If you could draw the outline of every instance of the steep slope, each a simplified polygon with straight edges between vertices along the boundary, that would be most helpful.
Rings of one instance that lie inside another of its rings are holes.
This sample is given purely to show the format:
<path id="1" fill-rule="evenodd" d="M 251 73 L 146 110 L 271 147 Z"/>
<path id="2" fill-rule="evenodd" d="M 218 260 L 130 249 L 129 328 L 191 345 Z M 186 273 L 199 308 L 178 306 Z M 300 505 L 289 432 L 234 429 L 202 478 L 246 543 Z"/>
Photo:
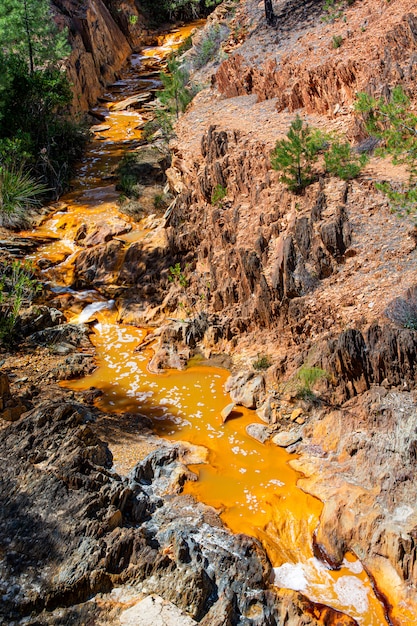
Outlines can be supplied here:
<path id="1" fill-rule="evenodd" d="M 134 47 L 141 44 L 146 33 L 143 20 L 134 0 L 88 0 L 82 3 L 72 0 L 54 0 L 53 5 L 56 12 L 58 23 L 67 27 L 72 52 L 66 64 L 69 79 L 73 86 L 74 96 L 74 109 L 85 111 L 92 105 L 103 92 L 106 85 L 114 80 L 121 67 Z"/>
<path id="2" fill-rule="evenodd" d="M 415 624 L 415 514 L 415 436 L 417 332 L 385 316 L 387 306 L 416 284 L 416 241 L 413 220 L 393 215 L 385 197 L 375 189 L 375 180 L 402 181 L 404 172 L 375 156 L 358 179 L 347 183 L 325 175 L 299 195 L 290 194 L 271 167 L 269 154 L 277 139 L 285 135 L 297 111 L 311 126 L 335 132 L 357 143 L 364 138 L 363 126 L 351 107 L 358 89 L 385 96 L 400 82 L 416 105 L 417 37 L 415 3 L 408 0 L 356 2 L 329 15 L 318 3 L 275 3 L 277 29 L 266 26 L 262 3 L 241 2 L 229 25 L 228 58 L 218 66 L 208 65 L 212 86 L 199 94 L 178 124 L 169 179 L 178 196 L 169 218 L 168 236 L 172 253 L 188 274 L 189 290 L 198 302 L 203 285 L 209 285 L 202 308 L 212 316 L 214 325 L 203 341 L 205 352 L 233 351 L 236 365 L 248 369 L 260 353 L 266 353 L 273 364 L 266 373 L 266 393 L 257 398 L 265 421 L 284 431 L 295 431 L 304 438 L 297 451 L 305 453 L 297 465 L 310 477 L 302 485 L 326 501 L 322 523 L 317 536 L 317 551 L 337 566 L 346 549 L 357 551 L 391 606 L 390 618 L 394 624 Z M 319 367 L 327 373 L 320 382 L 321 401 L 300 399 L 297 373 L 300 367 Z M 288 419 L 295 408 L 302 413 L 301 427 Z M 227 193 L 221 201 L 211 201 L 217 185 Z M 230 382 L 238 403 L 245 396 Z M 176 308 L 174 292 L 167 308 Z M 340 35 L 341 45 L 333 46 Z"/>

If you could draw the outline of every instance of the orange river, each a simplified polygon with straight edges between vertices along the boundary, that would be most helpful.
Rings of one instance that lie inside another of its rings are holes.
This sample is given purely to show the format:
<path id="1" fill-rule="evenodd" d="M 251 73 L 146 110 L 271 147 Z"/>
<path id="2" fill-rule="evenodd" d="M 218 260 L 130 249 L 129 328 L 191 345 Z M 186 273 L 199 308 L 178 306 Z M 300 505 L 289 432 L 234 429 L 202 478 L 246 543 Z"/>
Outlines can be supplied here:
<path id="1" fill-rule="evenodd" d="M 92 335 L 98 367 L 94 373 L 84 379 L 65 384 L 74 389 L 87 389 L 93 385 L 104 392 L 97 403 L 100 408 L 113 413 L 136 412 L 150 416 L 159 435 L 171 440 L 182 440 L 203 446 L 208 450 L 208 462 L 191 468 L 199 475 L 199 481 L 186 484 L 185 491 L 218 510 L 225 524 L 234 532 L 242 532 L 257 537 L 263 544 L 274 567 L 274 585 L 300 591 L 312 600 L 335 608 L 350 615 L 362 626 L 379 626 L 388 624 L 383 609 L 361 564 L 353 554 L 347 554 L 342 569 L 334 572 L 313 556 L 312 536 L 318 524 L 322 506 L 320 502 L 297 487 L 298 474 L 287 464 L 291 457 L 286 451 L 271 444 L 260 444 L 245 433 L 248 423 L 260 421 L 253 412 L 243 409 L 233 413 L 232 418 L 222 425 L 221 410 L 231 401 L 222 389 L 229 372 L 212 367 L 191 365 L 184 371 L 172 371 L 152 375 L 147 368 L 150 352 L 134 352 L 146 334 L 144 330 L 116 323 L 117 313 L 108 312 L 114 304 L 99 298 L 95 304 L 89 304 L 78 320 L 86 321 L 91 314 L 97 321 Z M 104 182 L 130 143 L 140 138 L 141 111 L 111 111 L 111 104 L 105 102 L 99 109 L 106 117 L 104 127 L 97 129 L 83 159 L 72 192 L 62 198 L 62 208 L 51 215 L 37 231 L 25 235 L 51 237 L 51 243 L 40 250 L 37 257 L 48 258 L 55 264 L 45 275 L 64 288 L 71 283 L 72 262 L 79 249 L 73 238 L 81 222 L 102 223 L 117 216 L 130 220 L 116 210 L 118 194 L 112 184 Z M 139 76 L 165 57 L 191 31 L 189 26 L 166 36 L 160 45 L 133 55 L 123 77 L 109 95 L 120 99 L 154 87 L 157 79 Z M 135 465 L 134 448 L 112 445 L 116 470 L 124 472 Z M 139 224 L 131 223 L 132 231 L 124 237 L 127 244 L 144 236 Z"/>

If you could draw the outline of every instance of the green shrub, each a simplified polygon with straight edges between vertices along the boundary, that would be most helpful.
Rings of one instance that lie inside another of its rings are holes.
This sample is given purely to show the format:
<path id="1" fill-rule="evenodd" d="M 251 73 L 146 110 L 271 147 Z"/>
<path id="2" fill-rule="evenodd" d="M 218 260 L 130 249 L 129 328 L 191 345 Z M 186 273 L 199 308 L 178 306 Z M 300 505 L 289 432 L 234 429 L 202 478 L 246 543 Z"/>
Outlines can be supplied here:
<path id="1" fill-rule="evenodd" d="M 193 43 L 192 42 L 192 35 L 188 35 L 180 45 L 174 52 L 172 56 L 177 59 L 177 58 L 181 56 L 187 51 L 192 48 Z"/>
<path id="2" fill-rule="evenodd" d="M 321 20 L 326 23 L 332 23 L 343 16 L 343 12 L 342 8 L 343 4 L 342 2 L 335 2 L 335 0 L 325 0 L 322 8 L 325 13 L 326 14 L 322 16 Z"/>
<path id="3" fill-rule="evenodd" d="M 158 3 L 153 0 L 141 0 L 141 6 L 155 27 L 167 21 L 190 21 L 199 17 L 205 17 L 223 0 L 160 0 Z"/>
<path id="4" fill-rule="evenodd" d="M 417 115 L 410 108 L 410 100 L 400 85 L 392 90 L 390 100 L 376 99 L 365 93 L 359 93 L 355 108 L 363 117 L 366 129 L 371 136 L 379 139 L 381 143 L 375 154 L 392 156 L 393 165 L 405 165 L 408 173 L 408 181 L 406 185 L 399 184 L 395 186 L 388 182 L 377 183 L 376 187 L 387 195 L 392 205 L 400 214 L 407 213 L 417 214 Z"/>
<path id="5" fill-rule="evenodd" d="M 315 384 L 320 380 L 327 377 L 328 375 L 326 371 L 318 367 L 309 367 L 304 365 L 297 371 L 296 378 L 298 382 L 297 393 L 298 397 L 307 398 L 314 397 L 314 393 L 312 389 Z"/>
<path id="6" fill-rule="evenodd" d="M 282 173 L 280 180 L 292 191 L 299 192 L 311 183 L 315 178 L 312 171 L 312 165 L 317 161 L 319 152 L 325 148 L 327 139 L 325 135 L 319 131 L 311 128 L 298 115 L 291 124 L 286 139 L 278 140 L 274 149 L 271 154 L 271 164 L 274 169 Z"/>
<path id="7" fill-rule="evenodd" d="M 365 154 L 360 155 L 353 152 L 348 142 L 341 142 L 336 140 L 331 143 L 329 150 L 324 155 L 326 170 L 331 174 L 344 180 L 348 180 L 356 178 L 370 158 Z"/>
<path id="8" fill-rule="evenodd" d="M 118 180 L 116 189 L 129 198 L 133 198 L 138 197 L 135 188 L 138 183 L 138 177 L 135 171 L 136 160 L 136 156 L 134 152 L 126 152 L 123 156 L 117 168 L 117 174 Z"/>
<path id="9" fill-rule="evenodd" d="M 182 271 L 180 263 L 177 263 L 173 266 L 169 266 L 169 270 L 168 281 L 177 284 L 184 288 L 188 287 L 189 282 L 186 276 L 185 271 L 186 270 Z"/>
<path id="10" fill-rule="evenodd" d="M 0 92 L 0 164 L 5 165 L 13 164 L 15 170 L 23 169 L 28 172 L 29 168 L 34 176 L 42 180 L 55 197 L 61 194 L 72 174 L 72 164 L 81 156 L 88 133 L 85 123 L 70 119 L 65 112 L 72 99 L 72 93 L 66 75 L 56 69 L 52 68 L 30 72 L 25 62 L 17 57 L 12 56 L 2 59 L 7 66 L 8 89 Z"/>
<path id="11" fill-rule="evenodd" d="M 160 76 L 164 89 L 158 93 L 158 97 L 161 103 L 165 105 L 166 109 L 178 119 L 180 113 L 184 112 L 186 108 L 193 98 L 192 90 L 187 86 L 189 82 L 189 74 L 180 64 L 177 60 L 172 58 L 167 62 L 168 73 L 162 72 Z"/>
<path id="12" fill-rule="evenodd" d="M 165 194 L 155 194 L 153 202 L 155 209 L 159 210 L 163 210 L 167 207 L 167 203 Z"/>
<path id="13" fill-rule="evenodd" d="M 0 264 L 0 342 L 4 344 L 10 344 L 14 338 L 14 332 L 19 313 L 23 306 L 29 306 L 37 292 L 41 289 L 41 285 L 36 279 L 33 274 L 33 269 L 30 262 L 20 263 L 18 260 L 11 263 L 4 263 Z"/>
<path id="14" fill-rule="evenodd" d="M 333 48 L 337 49 L 338 48 L 342 45 L 343 41 L 343 37 L 340 35 L 334 35 L 332 39 L 332 44 Z"/>
<path id="15" fill-rule="evenodd" d="M 32 178 L 29 174 L 20 170 L 15 170 L 5 166 L 0 166 L 0 225 L 10 228 L 19 228 L 24 226 L 27 222 L 29 209 L 39 205 L 41 197 L 46 195 L 46 187 Z"/>
<path id="16" fill-rule="evenodd" d="M 220 46 L 223 31 L 218 24 L 210 27 L 206 32 L 204 37 L 197 47 L 197 53 L 193 62 L 195 69 L 199 69 L 206 65 L 209 61 L 213 60 Z"/>
<path id="17" fill-rule="evenodd" d="M 214 189 L 213 189 L 211 197 L 211 204 L 214 205 L 220 205 L 223 199 L 226 197 L 227 193 L 227 188 L 219 184 L 218 183 Z"/>
<path id="18" fill-rule="evenodd" d="M 265 354 L 259 354 L 258 352 L 257 358 L 254 362 L 253 360 L 252 367 L 256 370 L 265 370 L 269 368 L 272 364 L 272 361 L 269 355 Z"/>
<path id="19" fill-rule="evenodd" d="M 174 134 L 173 127 L 173 115 L 168 111 L 161 107 L 156 107 L 154 110 L 154 119 L 148 121 L 144 126 L 142 132 L 143 138 L 150 141 L 159 130 L 162 137 L 167 144 Z"/>

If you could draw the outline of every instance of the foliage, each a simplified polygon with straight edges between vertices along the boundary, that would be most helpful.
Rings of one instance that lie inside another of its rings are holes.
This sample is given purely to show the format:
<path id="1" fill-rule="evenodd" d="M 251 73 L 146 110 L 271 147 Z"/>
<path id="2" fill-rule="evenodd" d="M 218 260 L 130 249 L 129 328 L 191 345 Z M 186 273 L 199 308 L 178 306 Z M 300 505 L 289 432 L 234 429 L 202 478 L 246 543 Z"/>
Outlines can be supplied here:
<path id="1" fill-rule="evenodd" d="M 408 329 L 417 330 L 417 286 L 414 286 L 407 291 L 405 297 L 398 297 L 389 303 L 385 311 L 385 315 L 391 320 Z"/>
<path id="2" fill-rule="evenodd" d="M 198 53 L 194 63 L 195 67 L 198 69 L 202 67 L 208 63 L 213 57 L 218 48 L 218 43 L 214 34 L 214 30 L 210 30 L 206 37 L 201 42 L 198 49 Z"/>
<path id="3" fill-rule="evenodd" d="M 343 36 L 341 35 L 334 35 L 332 39 L 332 44 L 333 48 L 337 49 L 338 48 L 342 45 L 343 41 Z"/>
<path id="4" fill-rule="evenodd" d="M 223 199 L 226 197 L 227 193 L 227 188 L 219 184 L 218 183 L 214 189 L 213 189 L 211 197 L 211 204 L 214 205 L 220 205 Z"/>
<path id="5" fill-rule="evenodd" d="M 178 55 L 173 54 L 167 63 L 167 68 L 168 72 L 162 72 L 160 75 L 164 88 L 159 92 L 158 96 L 160 105 L 154 109 L 154 119 L 147 122 L 144 127 L 143 132 L 144 139 L 150 139 L 158 130 L 167 143 L 174 134 L 174 122 L 184 111 L 195 95 L 196 91 L 189 83 L 189 72 L 178 62 Z"/>
<path id="6" fill-rule="evenodd" d="M 272 364 L 272 361 L 269 355 L 265 354 L 262 354 L 258 353 L 257 358 L 252 364 L 252 367 L 256 370 L 265 370 L 269 368 Z"/>
<path id="7" fill-rule="evenodd" d="M 166 209 L 167 205 L 166 196 L 163 194 L 155 194 L 153 202 L 155 209 L 160 210 Z"/>
<path id="8" fill-rule="evenodd" d="M 142 130 L 142 135 L 144 139 L 149 140 L 159 131 L 165 141 L 168 142 L 172 137 L 174 133 L 173 130 L 173 116 L 167 111 L 161 107 L 155 107 L 154 112 L 154 119 L 147 121 Z"/>
<path id="9" fill-rule="evenodd" d="M 364 116 L 366 129 L 370 135 L 381 140 L 382 144 L 377 152 L 381 155 L 390 155 L 394 165 L 404 165 L 408 173 L 408 184 L 395 187 L 388 182 L 376 184 L 377 188 L 384 192 L 399 213 L 411 213 L 416 214 L 417 210 L 417 115 L 410 110 L 410 101 L 401 86 L 397 86 L 392 91 L 390 100 L 376 99 L 365 93 L 359 93 L 355 109 Z"/>
<path id="10" fill-rule="evenodd" d="M 321 20 L 326 23 L 331 23 L 343 16 L 343 9 L 342 11 L 343 3 L 341 2 L 337 2 L 334 0 L 325 0 L 322 8 L 325 13 L 326 14 L 322 16 Z"/>
<path id="11" fill-rule="evenodd" d="M 3 75 L 6 76 L 7 89 L 0 90 L 0 165 L 6 166 L 16 171 L 30 171 L 34 177 L 42 180 L 46 186 L 58 196 L 62 191 L 71 174 L 71 163 L 80 157 L 87 134 L 85 125 L 69 119 L 65 114 L 66 108 L 72 99 L 72 93 L 66 76 L 56 68 L 50 67 L 40 70 L 29 71 L 27 64 L 21 57 L 12 55 L 1 59 Z"/>
<path id="12" fill-rule="evenodd" d="M 319 152 L 326 146 L 326 138 L 324 134 L 317 130 L 312 130 L 298 115 L 291 124 L 286 139 L 278 140 L 274 149 L 271 154 L 271 164 L 274 169 L 283 173 L 280 180 L 288 186 L 291 191 L 299 192 L 311 183 L 314 179 L 312 171 L 312 165 L 317 161 Z"/>
<path id="13" fill-rule="evenodd" d="M 182 67 L 178 61 L 173 58 L 168 61 L 167 65 L 168 73 L 162 72 L 160 75 L 164 88 L 159 94 L 159 99 L 166 109 L 178 119 L 180 114 L 185 111 L 187 105 L 191 102 L 193 95 L 191 89 L 187 87 L 189 80 L 189 73 Z"/>
<path id="14" fill-rule="evenodd" d="M 326 170 L 331 174 L 345 180 L 349 180 L 357 177 L 370 158 L 365 154 L 360 155 L 353 152 L 348 142 L 341 142 L 336 140 L 331 143 L 329 150 L 324 155 Z"/>
<path id="15" fill-rule="evenodd" d="M 8 50 L 24 60 L 31 73 L 37 68 L 42 68 L 60 60 L 70 53 L 70 48 L 67 41 L 67 33 L 59 31 L 54 21 L 49 0 L 3 0 L 0 4 L 0 49 Z"/>
<path id="16" fill-rule="evenodd" d="M 137 195 L 135 188 L 138 183 L 138 177 L 135 171 L 134 171 L 136 163 L 136 156 L 134 152 L 126 152 L 121 159 L 117 168 L 117 174 L 118 180 L 116 189 L 121 192 L 126 196 L 130 198 L 135 198 Z"/>
<path id="17" fill-rule="evenodd" d="M 189 283 L 184 271 L 183 273 L 180 263 L 176 263 L 174 266 L 170 266 L 168 278 L 169 282 L 172 282 L 179 285 L 185 289 Z"/>
<path id="18" fill-rule="evenodd" d="M 155 2 L 155 0 L 142 0 L 141 6 L 147 14 L 148 18 L 156 25 L 160 24 L 167 21 L 173 21 L 180 20 L 189 21 L 201 17 L 207 16 L 222 0 L 160 0 L 160 2 Z"/>
<path id="19" fill-rule="evenodd" d="M 306 398 L 314 396 L 312 388 L 320 379 L 327 378 L 328 375 L 326 371 L 318 367 L 310 367 L 303 365 L 297 372 L 296 376 L 298 383 L 298 389 L 297 394 L 301 397 Z"/>
<path id="20" fill-rule="evenodd" d="M 30 262 L 20 263 L 18 260 L 11 263 L 3 263 L 0 267 L 0 342 L 4 344 L 10 343 L 13 339 L 13 334 L 20 310 L 24 306 L 28 306 L 37 292 L 41 289 L 41 285 L 36 279 L 33 274 L 33 269 Z"/>
<path id="21" fill-rule="evenodd" d="M 26 213 L 28 208 L 38 205 L 41 196 L 45 195 L 46 190 L 45 186 L 32 178 L 28 173 L 21 170 L 17 170 L 4 166 L 0 166 L 0 225 L 8 227 L 19 227 L 24 225 L 27 217 Z"/>
<path id="22" fill-rule="evenodd" d="M 200 69 L 215 57 L 215 55 L 219 49 L 222 38 L 222 30 L 218 24 L 215 24 L 208 29 L 205 36 L 199 44 L 197 48 L 197 53 L 193 62 L 195 68 Z"/>
<path id="23" fill-rule="evenodd" d="M 192 48 L 193 43 L 192 42 L 192 35 L 189 35 L 189 36 L 185 38 L 176 50 L 174 51 L 173 56 L 176 58 L 180 57 L 183 54 L 187 51 Z"/>

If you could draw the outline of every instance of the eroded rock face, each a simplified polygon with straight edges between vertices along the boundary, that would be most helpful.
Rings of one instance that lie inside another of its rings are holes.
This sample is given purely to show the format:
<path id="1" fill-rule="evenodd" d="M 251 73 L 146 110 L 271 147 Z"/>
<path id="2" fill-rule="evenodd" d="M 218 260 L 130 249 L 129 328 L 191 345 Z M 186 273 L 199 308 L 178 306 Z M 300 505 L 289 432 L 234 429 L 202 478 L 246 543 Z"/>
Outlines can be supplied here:
<path id="1" fill-rule="evenodd" d="M 359 330 L 349 329 L 328 343 L 328 355 L 324 360 L 325 367 L 337 377 L 340 398 L 347 399 L 368 390 L 372 385 L 384 383 L 388 387 L 400 387 L 408 389 L 415 388 L 417 377 L 417 332 L 413 330 L 396 328 L 389 324 L 381 325 L 374 322 L 363 335 Z"/>
<path id="2" fill-rule="evenodd" d="M 414 392 L 389 391 L 383 387 L 376 386 L 346 403 L 341 409 L 332 411 L 304 430 L 305 440 L 297 450 L 307 452 L 294 465 L 309 477 L 301 481 L 302 487 L 325 502 L 315 540 L 318 553 L 334 565 L 339 565 L 345 552 L 351 550 L 360 555 L 362 561 L 372 575 L 380 592 L 393 599 L 394 608 L 391 614 L 394 623 L 407 623 L 411 614 L 414 618 L 417 601 L 414 586 L 417 574 L 415 538 L 416 526 L 415 490 L 416 474 L 416 435 L 415 431 L 416 401 Z"/>
<path id="3" fill-rule="evenodd" d="M 127 0 L 117 3 L 112 0 L 89 0 L 81 4 L 75 0 L 54 0 L 58 23 L 68 28 L 70 44 L 72 48 L 72 52 L 66 64 L 69 81 L 73 85 L 74 97 L 73 106 L 75 110 L 87 110 L 97 99 L 106 85 L 114 81 L 117 73 L 132 50 L 132 46 L 138 46 L 144 34 L 143 20 L 134 1 Z M 134 20 L 128 17 L 134 15 Z"/>
<path id="4" fill-rule="evenodd" d="M 26 619 L 25 623 L 49 624 L 58 623 L 77 624 L 80 620 L 100 616 L 106 625 L 106 604 L 84 601 L 98 593 L 109 594 L 112 588 L 128 583 L 137 595 L 154 593 L 171 602 L 188 616 L 207 626 L 223 626 L 227 624 L 246 624 L 248 614 L 254 626 L 275 625 L 286 615 L 286 623 L 298 625 L 299 606 L 312 607 L 303 618 L 303 624 L 319 625 L 312 606 L 298 594 L 285 594 L 282 601 L 268 585 L 270 565 L 258 543 L 249 537 L 234 535 L 223 528 L 216 512 L 179 494 L 184 481 L 195 478 L 183 463 L 191 460 L 190 451 L 182 444 L 163 444 L 135 467 L 127 480 L 110 471 L 112 459 L 108 446 L 94 434 L 95 414 L 83 405 L 63 402 L 43 405 L 3 431 L 0 443 L 0 515 L 2 524 L 0 578 L 1 597 L 0 618 L 6 623 L 34 613 L 37 618 Z M 110 615 L 108 624 L 123 623 L 123 604 Z M 79 607 L 65 609 L 75 603 Z M 331 612 L 337 621 L 338 612 Z"/>
<path id="5" fill-rule="evenodd" d="M 346 207 L 349 197 L 348 185 L 340 181 L 327 185 L 322 181 L 310 187 L 297 204 L 295 214 L 288 215 L 294 205 L 294 197 L 277 182 L 271 170 L 268 148 L 260 143 L 250 144 L 236 132 L 210 127 L 202 139 L 201 152 L 203 160 L 196 170 L 191 171 L 178 154 L 174 155 L 168 177 L 174 189 L 178 178 L 182 179 L 183 189 L 177 198 L 168 225 L 167 232 L 172 254 L 182 259 L 191 260 L 208 269 L 203 279 L 210 284 L 210 292 L 207 305 L 211 310 L 233 316 L 233 324 L 239 332 L 250 329 L 275 325 L 282 313 L 285 317 L 288 302 L 314 290 L 320 280 L 332 276 L 351 244 L 351 227 Z M 218 185 L 228 191 L 224 201 L 212 203 L 211 198 Z M 198 282 L 191 282 L 190 289 L 198 288 Z"/>
<path id="6" fill-rule="evenodd" d="M 389 92 L 391 85 L 401 82 L 413 91 L 416 69 L 415 55 L 417 48 L 417 19 L 413 2 L 404 2 L 400 12 L 389 8 L 365 7 L 363 12 L 355 10 L 345 12 L 349 28 L 343 35 L 343 50 L 337 53 L 332 46 L 332 34 L 330 29 L 320 28 L 320 7 L 313 8 L 314 2 L 289 2 L 277 20 L 277 38 L 281 43 L 280 54 L 272 55 L 262 64 L 253 61 L 244 46 L 221 65 L 216 75 L 216 83 L 221 93 L 228 97 L 255 93 L 260 100 L 276 98 L 277 111 L 294 111 L 304 108 L 306 112 L 335 115 L 342 106 L 349 106 L 358 91 L 367 90 L 378 95 Z M 291 43 L 291 31 L 303 36 L 304 51 Z M 296 8 L 307 16 L 307 21 L 300 18 Z M 308 32 L 314 24 L 317 33 Z M 324 43 L 328 36 L 328 46 Z"/>

